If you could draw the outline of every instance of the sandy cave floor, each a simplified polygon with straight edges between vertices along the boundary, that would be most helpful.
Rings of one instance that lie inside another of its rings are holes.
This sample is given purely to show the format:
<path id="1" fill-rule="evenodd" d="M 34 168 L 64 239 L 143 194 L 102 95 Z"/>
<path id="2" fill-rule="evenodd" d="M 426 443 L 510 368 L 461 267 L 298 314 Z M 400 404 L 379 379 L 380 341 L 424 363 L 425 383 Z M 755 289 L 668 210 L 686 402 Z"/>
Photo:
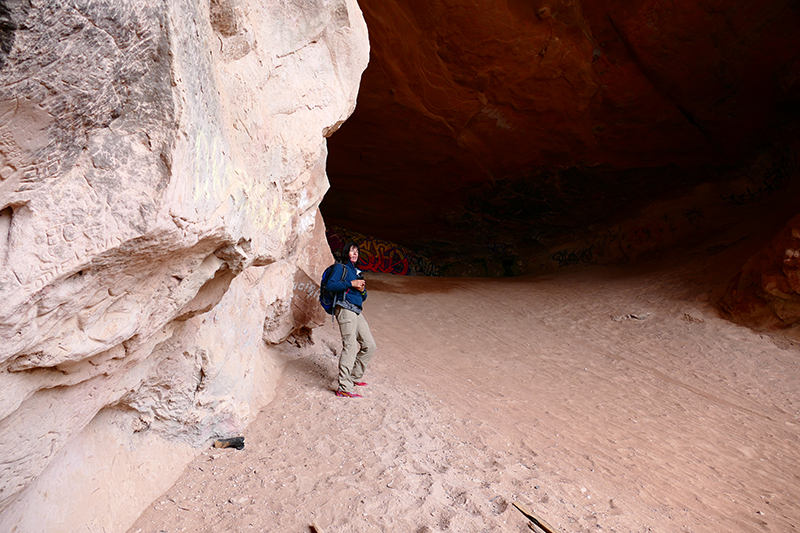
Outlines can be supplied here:
<path id="1" fill-rule="evenodd" d="M 520 500 L 561 532 L 788 532 L 800 530 L 800 344 L 751 330 L 722 319 L 706 300 L 714 284 L 732 274 L 730 256 L 701 253 L 661 266 L 583 268 L 548 276 L 481 280 L 369 276 L 366 314 L 379 347 L 366 376 L 363 400 L 334 397 L 338 332 L 332 323 L 315 331 L 314 354 L 289 358 L 278 394 L 246 431 L 244 450 L 210 449 L 195 458 L 181 478 L 140 517 L 130 532 L 233 531 L 308 532 L 313 521 L 325 532 L 528 532 L 527 520 L 511 503 Z"/>

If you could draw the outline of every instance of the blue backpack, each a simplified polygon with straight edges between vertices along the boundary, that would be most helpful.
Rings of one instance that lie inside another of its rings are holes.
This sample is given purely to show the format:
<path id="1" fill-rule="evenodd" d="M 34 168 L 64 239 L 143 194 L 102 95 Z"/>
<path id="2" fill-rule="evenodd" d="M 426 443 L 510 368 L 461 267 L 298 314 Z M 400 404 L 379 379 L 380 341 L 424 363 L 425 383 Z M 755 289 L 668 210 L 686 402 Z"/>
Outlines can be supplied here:
<path id="1" fill-rule="evenodd" d="M 326 286 L 335 267 L 339 263 L 338 262 L 327 267 L 323 273 L 320 284 L 320 291 L 319 296 L 320 304 L 327 313 L 333 315 L 335 304 L 340 298 L 338 297 L 344 293 L 342 292 L 332 292 L 328 290 Z M 342 263 L 342 272 L 341 281 L 345 281 L 347 270 Z"/>

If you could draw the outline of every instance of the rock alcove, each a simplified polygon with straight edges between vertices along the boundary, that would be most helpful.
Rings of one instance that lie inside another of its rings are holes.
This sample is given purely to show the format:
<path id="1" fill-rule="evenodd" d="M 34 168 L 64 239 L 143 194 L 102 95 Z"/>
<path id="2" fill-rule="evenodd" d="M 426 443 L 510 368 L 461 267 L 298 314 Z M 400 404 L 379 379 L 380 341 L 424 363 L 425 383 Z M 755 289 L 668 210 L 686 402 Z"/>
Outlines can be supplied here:
<path id="1" fill-rule="evenodd" d="M 321 206 L 328 227 L 341 228 L 377 239 L 376 252 L 423 256 L 433 264 L 416 270 L 459 276 L 496 276 L 526 274 L 575 264 L 616 263 L 639 259 L 667 249 L 706 242 L 741 222 L 760 228 L 768 217 L 776 232 L 794 214 L 798 172 L 797 130 L 800 65 L 797 4 L 786 0 L 760 3 L 731 0 L 678 2 L 595 0 L 431 2 L 360 0 L 370 33 L 371 56 L 362 80 L 355 113 L 329 141 L 328 174 L 332 185 Z M 388 258 L 380 268 L 406 270 L 409 266 Z"/>

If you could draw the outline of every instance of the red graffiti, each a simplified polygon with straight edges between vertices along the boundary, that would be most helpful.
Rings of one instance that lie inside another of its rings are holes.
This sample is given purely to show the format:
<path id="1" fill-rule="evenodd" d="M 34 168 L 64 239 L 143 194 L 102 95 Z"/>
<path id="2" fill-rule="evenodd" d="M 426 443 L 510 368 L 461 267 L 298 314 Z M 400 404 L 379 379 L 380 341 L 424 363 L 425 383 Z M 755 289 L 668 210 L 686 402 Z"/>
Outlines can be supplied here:
<path id="1" fill-rule="evenodd" d="M 327 239 L 332 250 L 340 251 L 346 242 L 353 241 L 359 246 L 360 255 L 358 265 L 362 270 L 400 275 L 439 275 L 438 270 L 429 260 L 416 254 L 408 249 L 393 243 L 337 227 L 330 227 L 327 232 Z"/>

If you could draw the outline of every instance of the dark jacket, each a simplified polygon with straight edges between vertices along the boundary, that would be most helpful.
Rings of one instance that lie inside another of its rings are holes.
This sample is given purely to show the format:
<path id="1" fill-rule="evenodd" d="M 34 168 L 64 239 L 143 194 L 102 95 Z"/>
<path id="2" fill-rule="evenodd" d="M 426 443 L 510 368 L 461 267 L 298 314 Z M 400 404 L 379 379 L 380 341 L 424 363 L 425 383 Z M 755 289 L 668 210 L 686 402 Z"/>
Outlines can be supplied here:
<path id="1" fill-rule="evenodd" d="M 344 307 L 360 313 L 363 306 L 363 302 L 367 297 L 366 289 L 363 293 L 352 287 L 351 282 L 357 279 L 360 271 L 349 261 L 346 263 L 337 263 L 334 268 L 326 285 L 327 290 L 336 293 L 345 293 L 344 299 L 349 305 L 345 304 Z M 346 273 L 344 281 L 340 281 L 342 278 L 342 268 L 346 268 Z M 337 306 L 340 306 L 341 295 L 337 295 Z M 352 304 L 356 309 L 351 309 Z"/>

